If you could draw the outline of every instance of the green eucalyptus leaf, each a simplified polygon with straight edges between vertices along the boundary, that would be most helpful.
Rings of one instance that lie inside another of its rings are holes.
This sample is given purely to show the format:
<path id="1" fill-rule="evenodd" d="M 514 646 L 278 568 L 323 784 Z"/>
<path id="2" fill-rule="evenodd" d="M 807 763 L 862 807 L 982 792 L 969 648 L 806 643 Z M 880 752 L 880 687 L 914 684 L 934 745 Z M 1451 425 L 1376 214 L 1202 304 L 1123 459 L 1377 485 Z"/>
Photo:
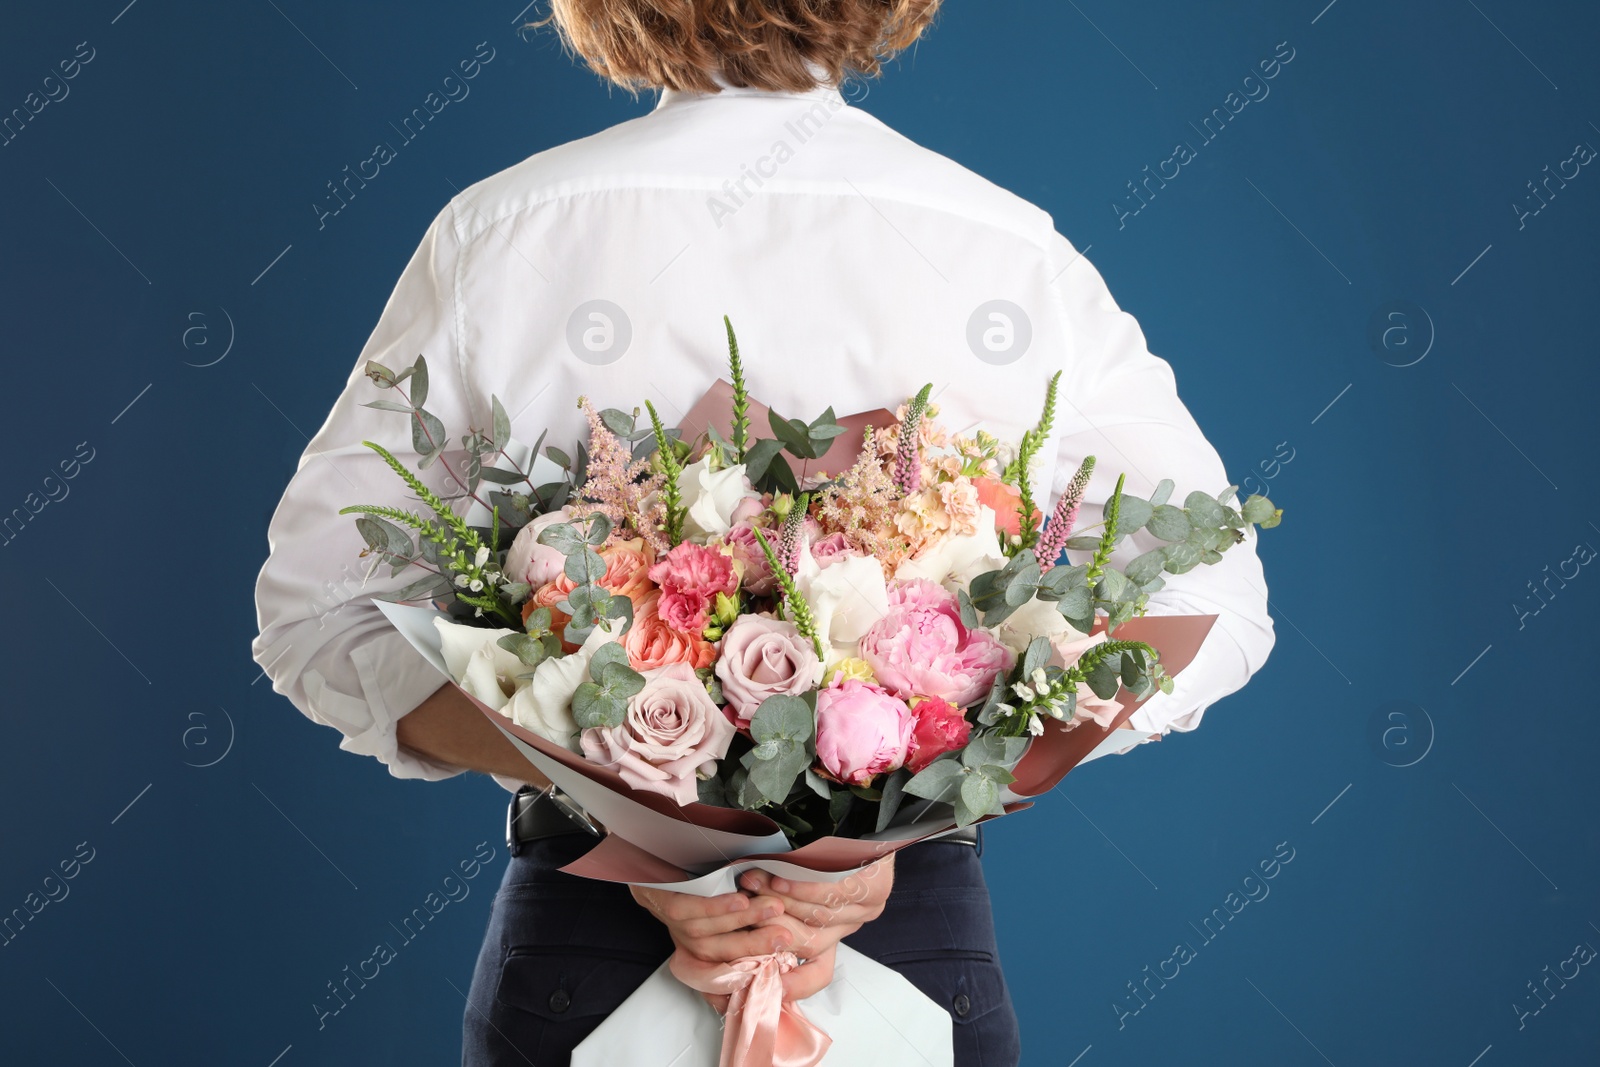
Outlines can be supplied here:
<path id="1" fill-rule="evenodd" d="M 958 602 L 959 614 L 962 624 L 970 629 L 976 629 L 980 624 L 978 614 L 973 603 L 966 590 L 958 589 L 956 594 Z"/>
<path id="2" fill-rule="evenodd" d="M 492 467 L 482 467 L 479 472 L 483 480 L 496 484 L 506 485 L 519 483 L 523 481 L 523 476 L 513 471 L 507 471 Z"/>
<path id="3" fill-rule="evenodd" d="M 808 787 L 822 799 L 827 800 L 831 799 L 831 790 L 826 780 L 808 767 L 803 776 Z"/>
<path id="4" fill-rule="evenodd" d="M 632 439 L 636 428 L 634 415 L 612 408 L 606 408 L 599 413 L 602 423 L 614 434 L 625 439 Z"/>
<path id="5" fill-rule="evenodd" d="M 814 714 L 809 706 L 801 698 L 785 694 L 781 694 L 765 699 L 752 715 L 749 730 L 752 738 L 758 742 L 774 739 L 785 739 L 803 743 L 812 739 L 814 726 Z"/>
<path id="6" fill-rule="evenodd" d="M 888 775 L 883 784 L 881 799 L 879 805 L 875 830 L 881 832 L 887 829 L 904 800 L 906 783 L 910 780 L 911 775 L 908 769 L 900 768 Z"/>
<path id="7" fill-rule="evenodd" d="M 599 646 L 591 656 L 588 666 L 589 677 L 598 682 L 602 680 L 602 672 L 607 665 L 617 662 L 628 667 L 628 656 L 624 646 L 616 642 L 609 642 Z M 548 618 L 544 626 L 548 626 Z"/>
<path id="8" fill-rule="evenodd" d="M 1187 513 L 1191 525 L 1206 527 L 1215 527 L 1223 525 L 1224 515 L 1222 505 L 1211 496 L 1198 490 L 1189 494 L 1185 499 L 1184 509 Z"/>
<path id="9" fill-rule="evenodd" d="M 1158 507 L 1167 503 L 1175 487 L 1174 482 L 1170 479 L 1162 479 L 1157 485 L 1149 500 L 1152 505 Z"/>
<path id="10" fill-rule="evenodd" d="M 1072 550 L 1091 551 L 1098 548 L 1100 541 L 1099 535 L 1092 535 L 1086 534 L 1072 537 L 1066 541 L 1065 548 Z"/>
<path id="11" fill-rule="evenodd" d="M 1189 537 L 1190 525 L 1188 518 L 1182 509 L 1168 505 L 1162 505 L 1155 508 L 1147 526 L 1150 533 L 1163 541 L 1180 542 Z"/>
<path id="12" fill-rule="evenodd" d="M 498 397 L 491 395 L 491 409 L 492 441 L 495 451 L 503 451 L 510 442 L 510 421 Z M 538 452 L 535 446 L 534 453 Z"/>
<path id="13" fill-rule="evenodd" d="M 591 548 L 586 545 L 579 551 L 567 556 L 564 565 L 564 575 L 575 584 L 587 584 L 596 581 L 604 576 L 606 569 L 605 561 Z"/>
<path id="14" fill-rule="evenodd" d="M 570 470 L 573 464 L 571 457 L 564 451 L 554 446 L 547 446 L 543 452 L 550 460 L 563 470 Z"/>
<path id="15" fill-rule="evenodd" d="M 413 448 L 416 452 L 426 454 L 436 458 L 448 442 L 448 438 L 442 422 L 430 413 L 420 409 L 414 412 L 412 423 Z"/>
<path id="16" fill-rule="evenodd" d="M 618 726 L 623 722 L 626 710 L 626 699 L 609 692 L 598 683 L 586 680 L 576 688 L 572 700 L 572 709 L 574 720 L 579 727 L 585 729 L 599 727 L 610 728 Z"/>
<path id="17" fill-rule="evenodd" d="M 1248 523 L 1263 524 L 1274 515 L 1275 511 L 1273 504 L 1268 498 L 1255 493 L 1246 499 L 1240 509 L 1242 518 Z"/>
<path id="18" fill-rule="evenodd" d="M 1164 569 L 1170 574 L 1182 574 L 1190 570 L 1200 562 L 1201 550 L 1185 541 L 1164 547 L 1162 551 L 1164 558 Z"/>
<path id="19" fill-rule="evenodd" d="M 771 461 L 783 449 L 783 443 L 775 438 L 760 438 L 747 447 L 745 459 L 746 473 L 753 483 L 759 483 L 767 474 Z"/>
<path id="20" fill-rule="evenodd" d="M 421 408 L 426 401 L 429 390 L 429 382 L 427 366 L 425 358 L 419 355 L 413 366 L 402 377 L 402 381 L 408 374 L 412 381 L 410 396 L 411 403 L 416 408 Z M 442 433 L 438 439 L 442 440 Z"/>
<path id="21" fill-rule="evenodd" d="M 1126 535 L 1130 535 L 1145 526 L 1153 514 L 1154 506 L 1144 500 L 1125 494 L 1120 500 L 1118 522 L 1118 533 Z"/>
<path id="22" fill-rule="evenodd" d="M 950 801 L 959 791 L 959 782 L 966 774 L 966 770 L 958 760 L 948 757 L 941 757 L 913 776 L 904 788 L 905 792 L 915 796 L 937 801 Z"/>
<path id="23" fill-rule="evenodd" d="M 511 633 L 498 638 L 496 642 L 497 646 L 514 654 L 526 667 L 535 668 L 547 658 L 547 651 L 543 641 L 526 633 Z"/>
<path id="24" fill-rule="evenodd" d="M 1165 560 L 1164 549 L 1157 549 L 1145 553 L 1133 559 L 1123 571 L 1128 579 L 1142 586 L 1160 574 Z"/>

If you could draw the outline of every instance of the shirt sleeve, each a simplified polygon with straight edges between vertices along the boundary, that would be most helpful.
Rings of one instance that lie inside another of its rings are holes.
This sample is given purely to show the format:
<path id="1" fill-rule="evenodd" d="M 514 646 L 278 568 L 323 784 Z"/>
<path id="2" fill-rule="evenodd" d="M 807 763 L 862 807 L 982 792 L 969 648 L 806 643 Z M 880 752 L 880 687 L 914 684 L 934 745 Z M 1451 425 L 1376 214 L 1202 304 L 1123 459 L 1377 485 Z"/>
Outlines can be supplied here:
<path id="1" fill-rule="evenodd" d="M 358 503 L 418 509 L 403 481 L 363 441 L 380 443 L 413 472 L 419 458 L 406 414 L 362 406 L 373 399 L 399 399 L 394 392 L 380 391 L 364 372 L 371 359 L 398 373 L 424 354 L 430 378 L 425 407 L 449 428 L 463 428 L 468 414 L 457 348 L 455 277 L 459 251 L 450 207 L 436 216 L 400 277 L 329 415 L 307 446 L 268 526 L 269 553 L 255 585 L 259 633 L 252 646 L 253 657 L 279 692 L 310 719 L 341 731 L 341 749 L 379 758 L 395 777 L 436 780 L 459 774 L 464 769 L 433 762 L 398 747 L 396 722 L 447 681 L 384 618 L 371 599 L 376 593 L 397 591 L 427 575 L 415 565 L 392 575 L 392 566 L 361 556 L 365 545 L 350 515 L 338 515 L 339 509 Z M 445 489 L 442 460 L 421 476 L 436 490 Z"/>
<path id="2" fill-rule="evenodd" d="M 1179 398 L 1170 365 L 1150 352 L 1137 320 L 1117 306 L 1098 270 L 1058 234 L 1054 234 L 1048 261 L 1071 349 L 1058 393 L 1059 451 L 1050 498 L 1057 499 L 1086 455 L 1096 455 L 1097 462 L 1078 521 L 1079 528 L 1098 523 L 1119 475 L 1126 475 L 1124 492 L 1148 498 L 1159 481 L 1168 477 L 1176 484 L 1171 498 L 1179 502 L 1194 489 L 1214 495 L 1230 484 L 1221 459 Z M 1208 705 L 1241 688 L 1266 659 L 1275 641 L 1263 572 L 1252 532 L 1214 565 L 1200 565 L 1181 575 L 1165 574 L 1166 586 L 1150 597 L 1147 615 L 1216 614 L 1219 618 L 1193 662 L 1174 678 L 1174 693 L 1153 695 L 1128 720 L 1133 730 L 1152 736 L 1197 728 Z M 1137 555 L 1164 544 L 1142 529 L 1122 542 L 1112 562 L 1123 567 Z M 1086 553 L 1073 553 L 1076 563 L 1088 558 Z"/>

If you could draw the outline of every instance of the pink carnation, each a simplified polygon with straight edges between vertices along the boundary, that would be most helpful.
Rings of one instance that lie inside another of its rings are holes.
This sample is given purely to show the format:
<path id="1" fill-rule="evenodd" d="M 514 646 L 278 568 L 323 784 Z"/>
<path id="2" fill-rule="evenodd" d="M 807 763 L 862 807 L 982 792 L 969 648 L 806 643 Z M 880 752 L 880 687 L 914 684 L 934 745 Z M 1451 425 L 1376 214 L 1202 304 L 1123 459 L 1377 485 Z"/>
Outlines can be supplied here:
<path id="1" fill-rule="evenodd" d="M 703 630 L 718 593 L 732 594 L 738 586 L 731 557 L 715 549 L 685 541 L 675 547 L 649 569 L 648 578 L 660 587 L 662 594 L 658 609 L 661 619 L 674 629 L 687 633 Z"/>
<path id="2" fill-rule="evenodd" d="M 822 769 L 838 781 L 848 784 L 865 785 L 878 775 L 896 769 L 905 763 L 914 722 L 912 712 L 906 705 L 877 686 L 850 679 L 818 691 L 816 702 L 817 756 Z"/>
<path id="3" fill-rule="evenodd" d="M 891 582 L 888 593 L 889 611 L 870 628 L 860 642 L 860 657 L 867 661 L 879 682 L 891 693 L 903 699 L 921 694 L 964 708 L 986 695 L 997 676 L 1013 667 L 1015 655 L 987 630 L 967 628 L 961 621 L 958 602 L 953 594 L 926 578 Z"/>
<path id="4" fill-rule="evenodd" d="M 964 748 L 970 739 L 971 726 L 961 708 L 941 700 L 930 698 L 918 701 L 913 709 L 915 720 L 906 767 L 914 773 L 919 772 L 940 756 Z"/>

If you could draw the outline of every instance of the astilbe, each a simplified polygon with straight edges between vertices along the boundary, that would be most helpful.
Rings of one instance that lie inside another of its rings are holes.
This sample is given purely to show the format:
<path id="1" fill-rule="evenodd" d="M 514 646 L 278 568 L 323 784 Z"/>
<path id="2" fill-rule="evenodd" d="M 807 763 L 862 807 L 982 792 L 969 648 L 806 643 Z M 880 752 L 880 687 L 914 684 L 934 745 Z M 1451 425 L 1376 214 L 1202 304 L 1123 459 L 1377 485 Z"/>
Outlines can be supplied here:
<path id="1" fill-rule="evenodd" d="M 833 485 L 824 490 L 816 516 L 824 531 L 842 533 L 851 545 L 863 553 L 877 558 L 884 567 L 886 574 L 892 574 L 899 561 L 907 555 L 909 547 L 896 525 L 901 491 L 880 457 L 874 429 L 868 427 L 863 448 L 854 465 Z"/>
<path id="2" fill-rule="evenodd" d="M 659 553 L 666 553 L 671 547 L 661 529 L 665 512 L 658 498 L 664 476 L 652 472 L 649 457 L 634 461 L 630 447 L 605 425 L 599 413 L 586 397 L 580 397 L 579 404 L 587 419 L 590 433 L 587 477 L 578 495 L 611 520 L 615 537 L 626 528 L 645 538 Z"/>
<path id="3" fill-rule="evenodd" d="M 1077 519 L 1084 495 L 1096 462 L 1094 456 L 1088 456 L 1083 462 L 1058 501 L 1054 512 L 1041 537 L 1036 550 L 1036 554 L 1041 570 L 1046 571 L 1052 567 L 1064 549 Z"/>

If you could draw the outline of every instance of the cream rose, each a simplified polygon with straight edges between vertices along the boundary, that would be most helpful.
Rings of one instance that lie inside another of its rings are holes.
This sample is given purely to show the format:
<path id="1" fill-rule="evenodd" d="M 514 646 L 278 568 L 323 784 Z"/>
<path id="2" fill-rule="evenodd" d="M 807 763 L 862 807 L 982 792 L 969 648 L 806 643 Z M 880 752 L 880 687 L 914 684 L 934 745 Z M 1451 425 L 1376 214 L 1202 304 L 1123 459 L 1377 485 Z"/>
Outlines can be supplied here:
<path id="1" fill-rule="evenodd" d="M 615 769 L 630 786 L 666 794 L 682 806 L 697 801 L 697 773 L 714 771 L 716 762 L 725 755 L 736 730 L 686 663 L 676 663 L 644 673 L 645 687 L 629 700 L 622 723 L 614 727 L 594 727 L 581 731 L 582 752 L 592 762 Z"/>

